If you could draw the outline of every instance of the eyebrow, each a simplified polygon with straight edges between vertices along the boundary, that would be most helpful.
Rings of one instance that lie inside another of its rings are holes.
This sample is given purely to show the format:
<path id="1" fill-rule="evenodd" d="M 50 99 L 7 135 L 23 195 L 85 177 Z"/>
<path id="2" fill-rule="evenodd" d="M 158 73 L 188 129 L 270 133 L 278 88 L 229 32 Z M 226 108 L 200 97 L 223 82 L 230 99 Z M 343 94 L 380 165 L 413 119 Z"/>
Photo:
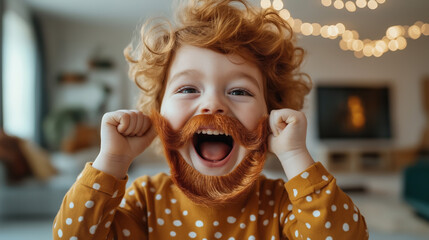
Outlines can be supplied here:
<path id="1" fill-rule="evenodd" d="M 173 75 L 170 79 L 170 83 L 179 78 L 184 76 L 197 75 L 197 76 L 202 74 L 199 71 L 191 69 L 187 69 L 189 70 L 185 70 L 177 73 Z"/>
<path id="2" fill-rule="evenodd" d="M 257 80 L 256 78 L 251 75 L 244 72 L 238 71 L 237 72 L 233 72 L 231 75 L 234 77 L 232 78 L 245 78 L 249 80 L 260 89 L 262 87 L 263 89 L 263 86 L 260 86 L 260 85 Z"/>
<path id="3" fill-rule="evenodd" d="M 241 71 L 235 71 L 228 75 L 228 77 L 236 79 L 237 78 L 244 78 L 249 80 L 260 89 L 262 87 L 263 89 L 263 87 L 262 85 L 261 87 L 256 78 L 251 75 Z M 198 76 L 203 75 L 197 70 L 192 69 L 188 69 L 174 74 L 170 79 L 170 83 L 179 78 L 185 76 L 195 75 Z"/>

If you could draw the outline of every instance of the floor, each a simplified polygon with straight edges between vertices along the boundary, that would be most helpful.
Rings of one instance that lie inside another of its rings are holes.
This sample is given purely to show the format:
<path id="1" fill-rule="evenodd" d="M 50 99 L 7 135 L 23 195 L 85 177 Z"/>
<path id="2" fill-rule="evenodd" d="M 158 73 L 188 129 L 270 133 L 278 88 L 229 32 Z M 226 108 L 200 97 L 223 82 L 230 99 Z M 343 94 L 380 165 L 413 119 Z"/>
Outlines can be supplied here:
<path id="1" fill-rule="evenodd" d="M 360 195 L 349 194 L 364 216 L 370 233 L 370 240 L 429 240 L 429 221 L 423 219 L 417 216 L 409 206 L 401 200 L 397 198 L 393 198 L 382 194 Z"/>

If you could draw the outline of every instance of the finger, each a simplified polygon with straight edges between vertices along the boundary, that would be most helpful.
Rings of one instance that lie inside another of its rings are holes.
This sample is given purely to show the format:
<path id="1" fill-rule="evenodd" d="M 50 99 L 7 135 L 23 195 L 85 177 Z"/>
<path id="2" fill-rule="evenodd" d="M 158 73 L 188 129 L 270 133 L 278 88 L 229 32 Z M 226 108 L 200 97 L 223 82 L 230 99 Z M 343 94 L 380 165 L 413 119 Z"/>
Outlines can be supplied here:
<path id="1" fill-rule="evenodd" d="M 132 136 L 132 134 L 136 128 L 137 122 L 137 114 L 134 112 L 130 111 L 125 114 L 129 116 L 129 125 L 127 129 L 126 130 L 123 135 L 128 136 Z"/>
<path id="2" fill-rule="evenodd" d="M 139 136 L 140 133 L 142 128 L 143 128 L 144 122 L 144 117 L 142 113 L 138 111 L 135 111 L 136 115 L 136 126 L 134 130 L 131 134 L 133 136 Z"/>
<path id="3" fill-rule="evenodd" d="M 280 133 L 286 126 L 285 120 L 284 120 L 287 116 L 284 115 L 288 112 L 283 109 L 281 110 L 273 110 L 270 115 L 270 122 L 269 120 L 271 130 L 274 136 L 278 136 Z"/>
<path id="4" fill-rule="evenodd" d="M 130 117 L 126 113 L 118 111 L 116 111 L 107 116 L 107 119 L 108 117 L 107 123 L 112 125 L 116 127 L 117 131 L 122 134 L 124 133 L 129 126 L 130 121 Z"/>
<path id="5" fill-rule="evenodd" d="M 142 114 L 143 118 L 143 123 L 139 133 L 138 136 L 142 136 L 147 134 L 148 130 L 149 131 L 152 127 L 153 129 L 151 119 L 147 116 Z"/>
<path id="6" fill-rule="evenodd" d="M 269 116 L 269 126 L 271 131 L 274 136 L 277 136 L 278 135 L 278 131 L 275 125 L 275 120 L 276 110 L 272 110 Z"/>

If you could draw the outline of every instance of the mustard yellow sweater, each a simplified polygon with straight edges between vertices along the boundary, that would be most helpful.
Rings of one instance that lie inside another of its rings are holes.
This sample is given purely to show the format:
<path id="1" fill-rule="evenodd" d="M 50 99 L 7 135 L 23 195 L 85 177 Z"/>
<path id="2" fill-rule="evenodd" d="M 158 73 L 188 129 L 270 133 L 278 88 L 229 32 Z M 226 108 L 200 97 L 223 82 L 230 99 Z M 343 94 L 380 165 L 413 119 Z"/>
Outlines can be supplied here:
<path id="1" fill-rule="evenodd" d="M 325 240 L 369 239 L 364 218 L 348 196 L 338 188 L 335 180 L 320 163 L 316 163 L 286 183 L 282 180 L 269 180 L 262 175 L 247 199 L 241 202 L 222 207 L 204 207 L 193 203 L 173 184 L 169 176 L 162 173 L 153 177 L 143 176 L 134 181 L 131 187 L 125 190 L 127 180 L 118 180 L 112 176 L 97 170 L 88 164 L 64 198 L 62 205 L 54 221 L 53 232 L 54 239 L 65 239 L 69 240 L 84 239 L 155 239 L 159 240 L 172 239 L 208 239 L 242 240 L 261 239 L 266 240 L 283 239 Z"/>

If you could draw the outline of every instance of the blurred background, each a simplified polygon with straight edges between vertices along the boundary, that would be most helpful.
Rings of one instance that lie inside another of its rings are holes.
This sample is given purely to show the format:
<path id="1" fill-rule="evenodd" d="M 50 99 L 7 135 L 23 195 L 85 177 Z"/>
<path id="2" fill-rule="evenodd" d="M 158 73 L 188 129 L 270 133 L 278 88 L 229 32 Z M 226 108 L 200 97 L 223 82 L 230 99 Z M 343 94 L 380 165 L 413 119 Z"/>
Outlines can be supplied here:
<path id="1" fill-rule="evenodd" d="M 314 86 L 307 99 L 304 110 L 308 118 L 308 147 L 314 159 L 323 163 L 336 177 L 339 186 L 351 196 L 366 218 L 371 239 L 429 239 L 429 19 L 429 1 L 413 0 L 305 0 L 252 0 L 257 7 L 274 7 L 297 33 L 297 43 L 308 52 L 302 70 L 311 76 Z M 67 190 L 88 161 L 93 161 L 98 152 L 100 119 L 105 111 L 134 108 L 140 90 L 127 78 L 127 65 L 122 51 L 138 34 L 141 24 L 152 15 L 171 18 L 174 7 L 169 0 L 90 0 L 59 1 L 55 0 L 1 0 L 1 11 L 0 119 L 0 239 L 51 239 L 51 228 L 53 219 Z M 150 149 L 137 158 L 130 169 L 130 181 L 143 174 L 153 175 L 161 171 L 169 172 L 164 160 Z M 277 160 L 271 157 L 267 162 L 264 172 L 269 178 L 285 178 Z"/>

